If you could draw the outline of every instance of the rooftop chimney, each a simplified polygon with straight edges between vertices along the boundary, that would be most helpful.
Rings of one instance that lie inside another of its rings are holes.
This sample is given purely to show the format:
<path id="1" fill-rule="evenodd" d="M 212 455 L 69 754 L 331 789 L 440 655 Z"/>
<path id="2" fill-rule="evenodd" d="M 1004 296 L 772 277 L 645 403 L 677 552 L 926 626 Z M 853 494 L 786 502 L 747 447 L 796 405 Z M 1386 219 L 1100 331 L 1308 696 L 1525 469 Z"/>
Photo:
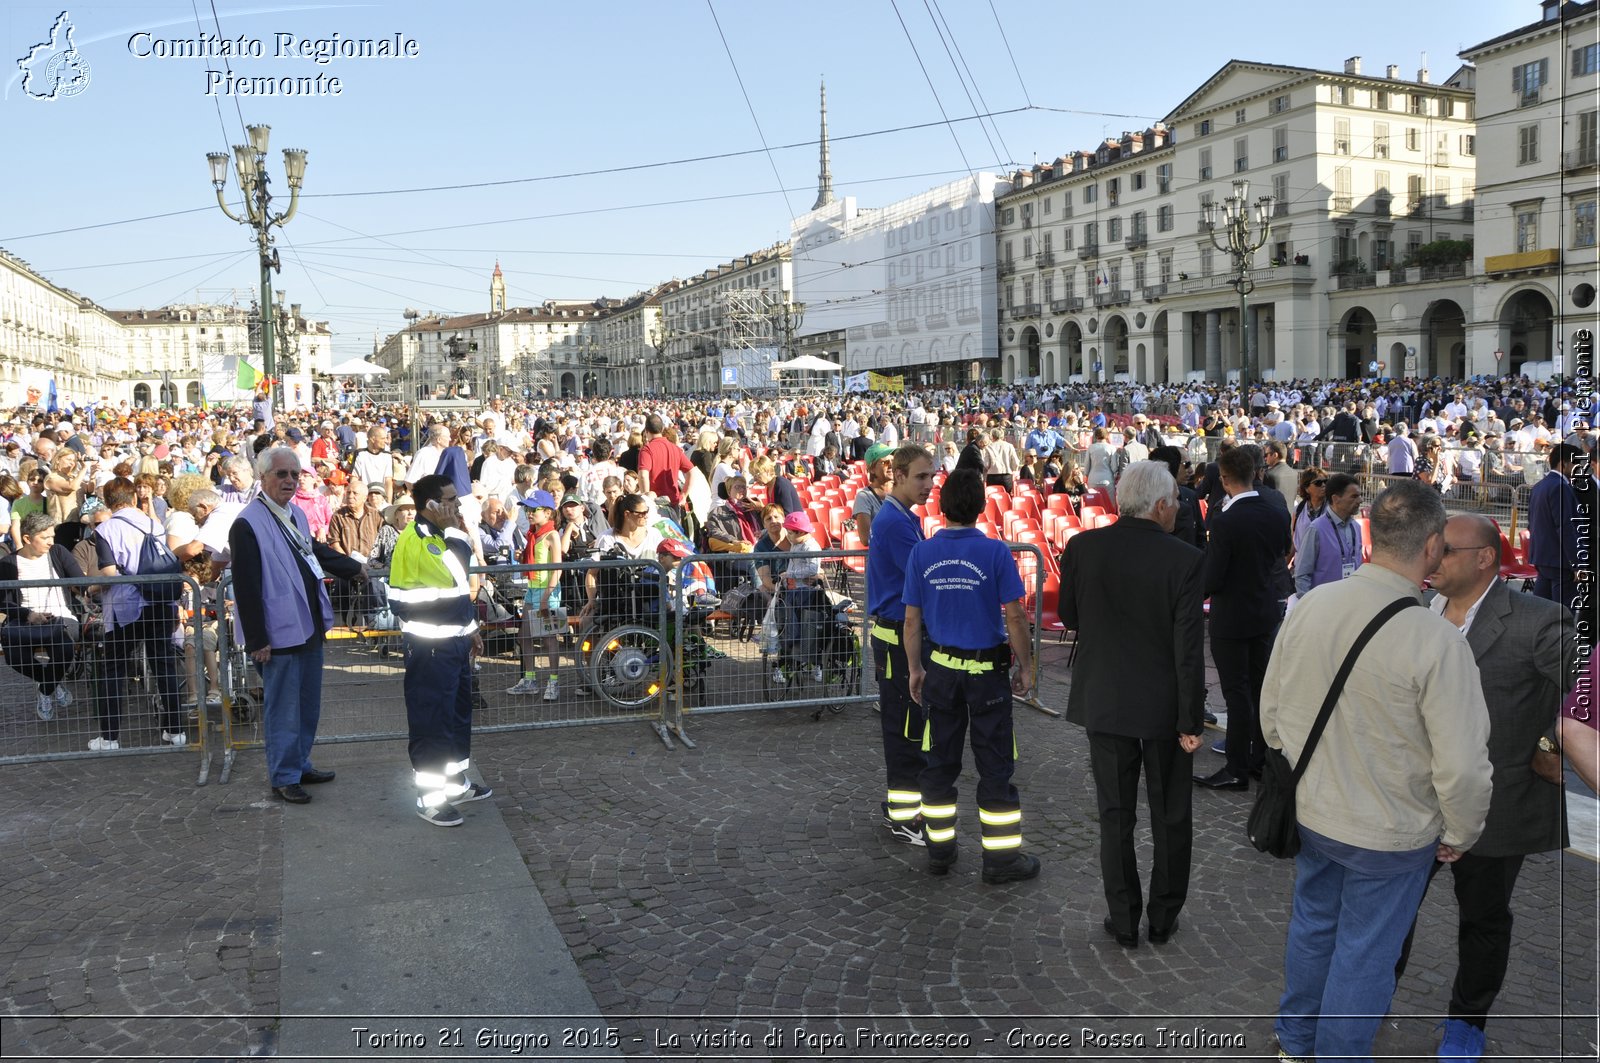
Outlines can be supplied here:
<path id="1" fill-rule="evenodd" d="M 1386 67 L 1386 78 L 1393 80 L 1398 79 L 1400 69 L 1397 64 L 1391 64 Z"/>
<path id="2" fill-rule="evenodd" d="M 1344 67 L 1344 73 L 1352 75 L 1359 75 L 1361 72 L 1361 56 L 1354 56 L 1345 60 Z"/>
<path id="3" fill-rule="evenodd" d="M 1418 70 L 1416 80 L 1420 83 L 1425 84 L 1429 83 L 1429 71 L 1427 67 L 1423 67 Z"/>

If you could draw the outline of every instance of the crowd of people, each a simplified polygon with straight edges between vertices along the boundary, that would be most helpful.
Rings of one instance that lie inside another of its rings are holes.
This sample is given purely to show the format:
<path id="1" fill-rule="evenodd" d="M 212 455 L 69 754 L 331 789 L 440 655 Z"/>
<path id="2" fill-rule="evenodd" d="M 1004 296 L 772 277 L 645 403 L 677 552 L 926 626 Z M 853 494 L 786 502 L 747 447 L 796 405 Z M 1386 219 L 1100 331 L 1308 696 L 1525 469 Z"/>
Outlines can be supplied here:
<path id="1" fill-rule="evenodd" d="M 928 871 L 943 875 L 956 859 L 956 777 L 969 738 L 978 769 L 985 883 L 1032 879 L 1041 865 L 1022 849 L 1022 798 L 1012 781 L 1011 696 L 1029 693 L 1030 640 L 1011 554 L 978 529 L 990 489 L 1064 495 L 1075 514 L 1108 508 L 1121 519 L 1070 538 L 1060 559 L 1060 617 L 1079 637 L 1068 717 L 1089 730 L 1110 933 L 1125 948 L 1176 934 L 1190 869 L 1191 789 L 1249 790 L 1273 749 L 1298 758 L 1338 659 L 1372 609 L 1433 583 L 1433 605 L 1388 621 L 1397 633 L 1365 652 L 1384 661 L 1340 676 L 1339 710 L 1302 785 L 1302 850 L 1279 1035 L 1287 1057 L 1363 1054 L 1376 1024 L 1315 1017 L 1383 1013 L 1421 895 L 1438 866 L 1452 867 L 1465 925 L 1492 945 L 1463 945 L 1446 1046 L 1474 1059 L 1504 963 L 1509 898 L 1523 855 L 1565 845 L 1557 806 L 1562 754 L 1594 786 L 1593 662 L 1575 660 L 1571 610 L 1589 609 L 1595 557 L 1578 515 L 1595 513 L 1594 396 L 1560 384 L 1499 377 L 1469 381 L 1300 381 L 1250 390 L 1199 384 L 986 388 L 915 393 L 490 402 L 478 411 L 436 418 L 408 406 L 276 412 L 264 396 L 248 409 L 20 411 L 0 425 L 0 581 L 167 573 L 162 555 L 213 593 L 226 572 L 239 597 L 233 632 L 136 584 L 0 589 L 5 662 L 37 686 L 36 714 L 46 722 L 72 701 L 62 677 L 91 615 L 104 631 L 108 667 L 89 750 L 118 750 L 123 722 L 119 677 L 138 646 L 157 692 L 162 743 L 189 740 L 196 656 L 214 698 L 218 640 L 237 639 L 265 684 L 267 756 L 274 796 L 299 805 L 334 774 L 312 766 L 324 632 L 391 610 L 405 640 L 407 709 L 419 816 L 439 827 L 463 822 L 455 807 L 491 794 L 467 775 L 483 582 L 467 570 L 497 564 L 556 565 L 606 556 L 657 561 L 668 571 L 692 552 L 728 555 L 713 569 L 765 596 L 817 586 L 810 517 L 798 486 L 862 463 L 867 480 L 849 506 L 867 555 L 867 607 L 884 729 L 887 829 L 928 852 Z M 567 618 L 593 619 L 596 572 L 536 570 L 522 590 L 521 675 L 507 695 L 559 700 Z M 1499 577 L 1503 540 L 1490 520 L 1444 508 L 1457 483 L 1520 487 L 1537 594 L 1509 595 Z M 1192 772 L 1206 718 L 1203 672 L 1206 631 L 1228 714 L 1222 767 Z M 1155 830 L 1155 870 L 1145 899 L 1131 846 L 1138 776 L 1145 774 Z M 942 480 L 944 529 L 927 539 L 916 512 Z M 1583 708 L 1557 702 L 1587 673 Z M 1363 743 L 1391 734 L 1382 756 Z"/>

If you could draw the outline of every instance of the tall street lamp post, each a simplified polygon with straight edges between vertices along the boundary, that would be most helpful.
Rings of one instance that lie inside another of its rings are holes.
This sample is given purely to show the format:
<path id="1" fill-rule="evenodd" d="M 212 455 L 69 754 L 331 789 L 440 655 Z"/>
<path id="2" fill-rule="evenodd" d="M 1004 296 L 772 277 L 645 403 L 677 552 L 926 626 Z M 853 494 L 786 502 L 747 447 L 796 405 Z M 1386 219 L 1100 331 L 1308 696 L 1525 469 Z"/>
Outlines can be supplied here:
<path id="1" fill-rule="evenodd" d="M 1249 201 L 1249 182 L 1241 178 L 1233 181 L 1234 192 L 1219 204 L 1208 200 L 1203 206 L 1203 224 L 1216 248 L 1231 255 L 1235 276 L 1230 285 L 1238 292 L 1242 348 L 1239 389 L 1244 402 L 1248 406 L 1247 390 L 1258 377 L 1254 330 L 1250 329 L 1247 311 L 1247 298 L 1255 286 L 1251 276 L 1251 256 L 1268 241 L 1275 198 L 1270 195 L 1259 197 L 1253 205 L 1255 234 L 1252 238 L 1252 205 Z"/>
<path id="2" fill-rule="evenodd" d="M 306 151 L 302 149 L 283 149 L 285 175 L 291 194 L 288 210 L 276 215 L 272 214 L 267 165 L 270 125 L 247 126 L 249 144 L 233 146 L 235 172 L 243 198 L 245 213 L 241 216 L 231 211 L 224 200 L 223 191 L 227 181 L 229 156 L 222 152 L 207 153 L 211 179 L 215 188 L 219 207 L 228 218 L 252 228 L 255 232 L 261 269 L 261 314 L 263 369 L 269 383 L 271 404 L 275 410 L 281 407 L 280 388 L 275 385 L 276 371 L 272 315 L 271 272 L 282 269 L 273 242 L 272 227 L 283 227 L 295 214 L 306 165 Z"/>

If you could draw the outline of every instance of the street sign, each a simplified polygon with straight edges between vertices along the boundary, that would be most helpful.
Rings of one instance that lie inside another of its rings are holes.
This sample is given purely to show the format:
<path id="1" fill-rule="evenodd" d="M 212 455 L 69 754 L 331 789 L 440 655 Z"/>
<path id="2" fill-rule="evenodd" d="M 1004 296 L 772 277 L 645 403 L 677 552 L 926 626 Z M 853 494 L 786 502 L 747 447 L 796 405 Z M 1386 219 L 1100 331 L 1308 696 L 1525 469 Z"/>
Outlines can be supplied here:
<path id="1" fill-rule="evenodd" d="M 1497 363 L 1503 360 L 1505 352 L 1501 349 L 1497 348 L 1493 353 L 1495 359 Z"/>
<path id="2" fill-rule="evenodd" d="M 725 387 L 734 387 L 738 385 L 738 370 L 736 366 L 723 366 L 721 369 L 721 384 Z"/>

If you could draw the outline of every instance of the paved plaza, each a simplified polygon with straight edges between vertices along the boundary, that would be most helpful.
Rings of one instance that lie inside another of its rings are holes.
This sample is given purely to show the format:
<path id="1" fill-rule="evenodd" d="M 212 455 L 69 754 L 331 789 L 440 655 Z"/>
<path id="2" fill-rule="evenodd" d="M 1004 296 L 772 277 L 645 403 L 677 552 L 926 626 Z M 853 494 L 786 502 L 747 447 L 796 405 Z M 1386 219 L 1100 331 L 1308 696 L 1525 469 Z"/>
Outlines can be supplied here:
<path id="1" fill-rule="evenodd" d="M 319 747 L 318 765 L 340 772 L 304 809 L 269 801 L 259 751 L 242 752 L 230 783 L 196 787 L 193 754 L 62 761 L 5 767 L 0 819 L 5 915 L 0 941 L 4 1058 L 316 1059 L 626 1058 L 815 1059 L 1269 1058 L 1294 867 L 1251 850 L 1242 833 L 1249 794 L 1197 792 L 1195 864 L 1189 902 L 1172 942 L 1125 952 L 1105 934 L 1086 740 L 1080 728 L 1019 706 L 1018 740 L 1027 845 L 1045 864 L 1036 882 L 982 886 L 972 774 L 962 778 L 960 863 L 945 879 L 926 875 L 921 851 L 890 840 L 877 820 L 881 772 L 875 715 L 859 706 L 816 723 L 801 709 L 690 717 L 696 748 L 668 749 L 640 722 L 480 735 L 472 760 L 495 797 L 467 808 L 464 828 L 438 831 L 412 816 L 403 742 L 342 743 Z M 1535 1061 L 1596 1056 L 1596 862 L 1571 852 L 1529 858 L 1518 887 L 1512 968 L 1489 1027 L 1490 1057 Z M 1438 882 L 1422 906 L 1417 948 L 1375 1049 L 1385 1058 L 1431 1058 L 1454 967 L 1454 908 L 1447 882 Z M 1065 707 L 1064 648 L 1046 642 L 1043 703 Z M 1211 771 L 1219 758 L 1206 749 L 1196 765 Z"/>

